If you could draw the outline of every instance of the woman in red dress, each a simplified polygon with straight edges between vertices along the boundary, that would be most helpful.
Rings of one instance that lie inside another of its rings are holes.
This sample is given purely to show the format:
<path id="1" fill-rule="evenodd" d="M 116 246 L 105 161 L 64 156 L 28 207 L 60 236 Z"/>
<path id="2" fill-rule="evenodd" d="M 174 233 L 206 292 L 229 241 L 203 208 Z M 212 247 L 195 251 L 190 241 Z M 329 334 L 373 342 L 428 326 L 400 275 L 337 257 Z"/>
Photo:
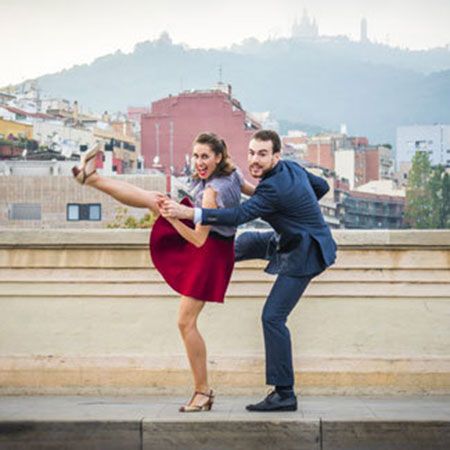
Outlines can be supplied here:
<path id="1" fill-rule="evenodd" d="M 223 303 L 225 292 L 229 283 L 234 263 L 234 235 L 236 230 L 231 227 L 193 225 L 189 222 L 163 218 L 159 216 L 152 229 L 150 244 L 150 251 L 154 265 L 169 285 L 181 295 L 178 322 L 179 329 L 185 346 L 194 380 L 194 393 L 190 401 L 180 408 L 180 412 L 194 412 L 211 410 L 214 398 L 214 394 L 208 383 L 207 370 L 206 346 L 197 326 L 197 320 L 206 302 Z M 195 183 L 193 194 L 195 206 L 207 208 L 230 207 L 239 204 L 241 192 L 251 196 L 255 187 L 244 180 L 239 171 L 233 166 L 224 141 L 212 133 L 202 133 L 194 140 L 192 156 L 194 165 L 194 178 Z M 86 153 L 80 166 L 73 168 L 73 174 L 78 181 L 108 194 L 125 205 L 150 209 L 154 213 L 159 215 L 158 205 L 165 196 L 157 192 L 144 190 L 128 183 L 115 179 L 103 177 L 95 171 L 95 158 L 100 150 L 95 147 Z M 190 202 L 186 199 L 182 202 Z"/>

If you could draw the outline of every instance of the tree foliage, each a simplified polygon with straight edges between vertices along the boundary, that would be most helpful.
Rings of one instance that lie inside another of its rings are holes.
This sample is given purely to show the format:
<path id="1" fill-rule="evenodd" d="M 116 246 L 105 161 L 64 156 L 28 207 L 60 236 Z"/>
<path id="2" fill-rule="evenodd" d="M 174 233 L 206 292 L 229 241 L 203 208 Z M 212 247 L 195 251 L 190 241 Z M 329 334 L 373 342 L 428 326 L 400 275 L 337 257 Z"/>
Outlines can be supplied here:
<path id="1" fill-rule="evenodd" d="M 409 174 L 406 195 L 405 221 L 411 228 L 426 229 L 439 229 L 450 228 L 450 177 L 441 164 L 432 168 L 431 164 L 429 154 L 425 152 L 416 152 L 412 161 L 412 166 Z"/>
<path id="2" fill-rule="evenodd" d="M 128 214 L 128 208 L 120 206 L 116 208 L 116 212 L 115 217 L 113 221 L 107 224 L 107 228 L 117 228 L 136 229 L 140 229 L 151 228 L 155 222 L 155 218 L 154 214 L 150 213 L 146 214 L 140 219 Z"/>

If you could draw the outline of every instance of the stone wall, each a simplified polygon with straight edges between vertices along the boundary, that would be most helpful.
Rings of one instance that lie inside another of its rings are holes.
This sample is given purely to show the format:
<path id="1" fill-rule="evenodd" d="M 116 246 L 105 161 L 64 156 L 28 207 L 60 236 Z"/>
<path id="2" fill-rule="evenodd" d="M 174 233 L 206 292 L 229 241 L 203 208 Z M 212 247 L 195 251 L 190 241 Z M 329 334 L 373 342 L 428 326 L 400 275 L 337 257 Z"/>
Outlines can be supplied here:
<path id="1" fill-rule="evenodd" d="M 183 346 L 177 330 L 177 295 L 169 289 L 152 266 L 148 251 L 148 231 L 141 230 L 1 230 L 0 235 L 0 389 L 5 392 L 55 392 L 59 393 L 126 392 L 178 392 L 190 390 L 191 380 Z M 313 282 L 289 319 L 298 387 L 302 393 L 450 393 L 450 231 L 334 231 L 339 247 L 337 263 Z M 208 358 L 212 384 L 222 392 L 260 392 L 264 385 L 264 357 L 260 317 L 262 306 L 274 279 L 263 272 L 264 264 L 258 260 L 237 264 L 224 305 L 208 304 L 201 316 L 200 326 L 208 347 Z"/>
<path id="2" fill-rule="evenodd" d="M 0 176 L 0 227 L 13 229 L 22 228 L 105 228 L 108 223 L 113 221 L 120 204 L 107 195 L 86 186 L 82 186 L 75 181 L 72 176 Z M 83 221 L 75 222 L 67 220 L 67 203 L 88 204 L 101 204 L 102 216 L 102 221 Z M 156 190 L 165 192 L 166 186 L 165 177 L 160 175 L 121 175 L 120 180 L 128 182 L 147 190 Z M 10 220 L 10 210 L 13 203 L 20 204 L 26 203 L 41 205 L 41 220 Z M 128 213 L 138 218 L 142 217 L 147 211 L 142 209 L 128 208 Z"/>

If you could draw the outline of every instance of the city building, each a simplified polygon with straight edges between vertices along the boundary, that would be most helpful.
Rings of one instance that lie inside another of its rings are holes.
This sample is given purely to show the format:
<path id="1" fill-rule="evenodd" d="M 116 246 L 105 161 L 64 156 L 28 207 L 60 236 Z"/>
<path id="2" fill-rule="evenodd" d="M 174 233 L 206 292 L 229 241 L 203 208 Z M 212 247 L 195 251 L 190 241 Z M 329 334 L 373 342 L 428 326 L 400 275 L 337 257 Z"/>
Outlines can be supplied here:
<path id="1" fill-rule="evenodd" d="M 337 146 L 337 142 L 332 135 L 318 135 L 309 139 L 305 156 L 305 160 L 314 165 L 334 171 L 335 165 L 335 153 Z"/>
<path id="2" fill-rule="evenodd" d="M 260 128 L 260 124 L 253 119 L 243 108 L 238 100 L 232 97 L 230 85 L 225 93 L 221 88 L 202 91 L 191 91 L 168 97 L 152 103 L 150 113 L 142 115 L 141 130 L 141 149 L 146 168 L 157 167 L 175 174 L 180 175 L 189 172 L 192 147 L 192 142 L 200 132 L 214 132 L 223 138 L 227 144 L 231 157 L 247 176 L 247 153 L 249 140 L 254 132 Z"/>
<path id="3" fill-rule="evenodd" d="M 72 103 L 67 100 L 58 98 L 42 98 L 37 85 L 32 83 L 27 90 L 20 92 L 15 96 L 7 94 L 0 96 L 0 152 L 0 159 L 14 159 L 20 157 L 30 160 L 61 159 L 60 156 L 71 159 L 73 154 L 77 156 L 98 141 L 113 153 L 106 153 L 106 157 L 112 157 L 112 173 L 135 173 L 142 170 L 143 162 L 140 152 L 140 141 L 136 124 L 125 116 L 118 114 L 113 120 L 106 111 L 101 117 L 83 113 L 81 108 L 76 100 Z M 98 168 L 103 168 L 103 163 L 99 157 Z M 33 152 L 22 153 L 25 149 Z"/>
<path id="4" fill-rule="evenodd" d="M 0 117 L 11 120 L 25 123 L 32 124 L 46 120 L 55 120 L 55 117 L 41 112 L 32 112 L 28 111 L 15 107 L 3 104 L 0 104 Z"/>
<path id="5" fill-rule="evenodd" d="M 94 140 L 104 142 L 106 150 L 112 150 L 113 166 L 113 172 L 118 174 L 133 173 L 142 167 L 142 158 L 140 157 L 139 142 L 134 135 L 130 127 L 126 123 L 120 124 L 104 124 L 100 123 L 93 130 L 93 134 Z M 99 167 L 102 167 L 101 162 Z"/>
<path id="6" fill-rule="evenodd" d="M 122 207 L 119 203 L 109 196 L 87 187 L 79 185 L 73 178 L 71 170 L 76 161 L 56 160 L 50 161 L 21 160 L 17 161 L 0 161 L 0 190 L 2 194 L 0 198 L 0 228 L 104 228 L 115 220 Z M 166 185 L 166 179 L 161 173 L 152 175 L 122 175 L 121 179 L 147 190 L 156 190 L 165 193 Z M 138 219 L 147 214 L 149 210 L 134 208 L 127 208 L 128 214 Z"/>
<path id="7" fill-rule="evenodd" d="M 141 129 L 141 124 L 142 116 L 150 113 L 150 108 L 144 107 L 128 107 L 127 112 L 127 116 L 128 120 L 132 122 L 135 132 L 136 133 L 140 135 Z"/>
<path id="8" fill-rule="evenodd" d="M 338 176 L 348 180 L 351 189 L 369 182 L 373 180 L 389 179 L 393 179 L 393 160 L 391 148 L 384 146 L 353 145 L 349 148 L 340 148 L 335 151 L 335 171 Z"/>
<path id="9" fill-rule="evenodd" d="M 260 124 L 261 128 L 273 130 L 277 132 L 279 131 L 279 123 L 276 118 L 272 115 L 270 111 L 267 111 L 263 112 L 253 112 L 249 113 L 249 116 L 253 119 Z"/>
<path id="10" fill-rule="evenodd" d="M 297 158 L 295 159 L 306 161 L 308 145 L 309 138 L 305 132 L 292 130 L 288 131 L 288 135 L 281 137 L 285 155 L 287 155 Z"/>
<path id="11" fill-rule="evenodd" d="M 412 164 L 411 162 L 400 162 L 398 165 L 397 169 L 394 173 L 393 177 L 399 187 L 406 187 L 408 182 L 408 178 L 410 170 L 411 170 Z"/>
<path id="12" fill-rule="evenodd" d="M 344 212 L 342 220 L 345 229 L 399 229 L 404 228 L 403 217 L 405 202 L 405 196 L 385 195 L 353 190 L 343 197 L 343 208 Z"/>
<path id="13" fill-rule="evenodd" d="M 1 117 L 1 110 L 0 112 L 0 140 L 4 140 L 9 139 L 9 140 L 20 139 L 32 139 L 33 135 L 33 126 L 26 123 L 18 122 L 15 120 L 11 120 L 5 119 Z"/>
<path id="14" fill-rule="evenodd" d="M 445 167 L 450 168 L 450 124 L 436 124 L 434 125 L 422 125 L 402 126 L 397 128 L 396 149 L 396 166 L 398 170 L 401 163 L 407 162 L 411 162 L 416 151 L 426 151 L 430 156 L 431 164 L 436 165 L 441 164 Z"/>
<path id="15" fill-rule="evenodd" d="M 369 42 L 368 35 L 368 27 L 367 20 L 366 18 L 362 18 L 360 26 L 360 41 L 361 43 L 365 43 Z"/>
<path id="16" fill-rule="evenodd" d="M 341 213 L 340 202 L 336 198 L 336 190 L 337 180 L 330 172 L 321 168 L 311 166 L 306 168 L 312 173 L 323 178 L 328 182 L 330 189 L 320 200 L 319 203 L 320 208 L 326 222 L 331 229 L 338 229 L 342 227 L 341 220 Z"/>

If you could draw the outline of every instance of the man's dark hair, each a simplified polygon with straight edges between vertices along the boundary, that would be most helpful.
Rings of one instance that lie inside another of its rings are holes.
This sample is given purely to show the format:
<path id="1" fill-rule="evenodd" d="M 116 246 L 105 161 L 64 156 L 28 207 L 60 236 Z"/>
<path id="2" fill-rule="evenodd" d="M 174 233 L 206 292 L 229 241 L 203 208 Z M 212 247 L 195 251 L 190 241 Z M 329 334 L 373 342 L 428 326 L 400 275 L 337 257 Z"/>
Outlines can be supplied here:
<path id="1" fill-rule="evenodd" d="M 252 139 L 258 140 L 261 141 L 271 141 L 272 143 L 273 153 L 279 153 L 281 150 L 281 141 L 279 136 L 275 131 L 262 129 L 258 131 L 253 134 Z"/>

